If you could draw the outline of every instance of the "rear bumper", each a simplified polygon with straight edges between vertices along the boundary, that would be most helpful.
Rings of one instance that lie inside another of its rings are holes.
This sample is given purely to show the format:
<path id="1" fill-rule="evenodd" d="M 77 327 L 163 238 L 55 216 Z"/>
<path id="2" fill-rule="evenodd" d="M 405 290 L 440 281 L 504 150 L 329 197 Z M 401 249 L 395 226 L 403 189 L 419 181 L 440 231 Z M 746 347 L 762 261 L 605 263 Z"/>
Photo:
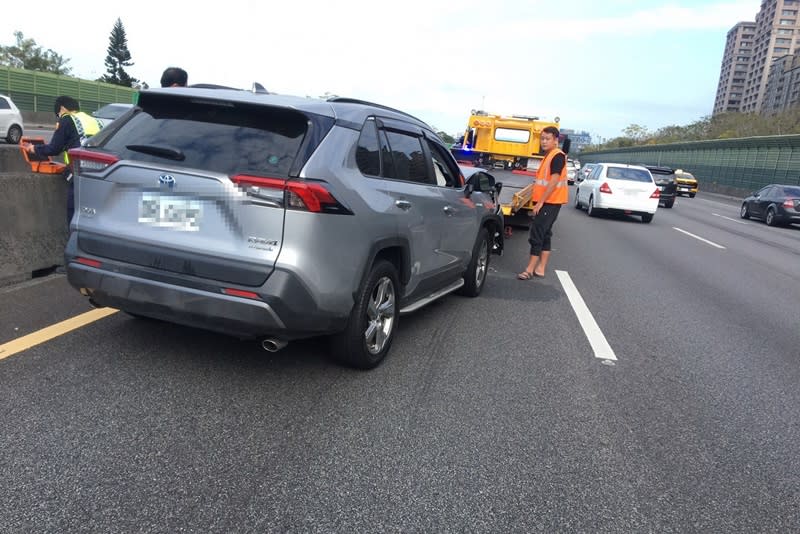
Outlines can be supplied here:
<path id="1" fill-rule="evenodd" d="M 618 212 L 637 214 L 645 214 L 643 213 L 655 214 L 658 207 L 659 199 L 651 199 L 646 202 L 637 201 L 635 202 L 628 202 L 624 200 L 618 200 L 611 195 L 601 195 L 599 199 L 595 199 L 595 207 L 601 209 Z"/>
<path id="2" fill-rule="evenodd" d="M 257 294 L 259 298 L 238 297 L 222 293 L 224 286 L 216 282 L 172 275 L 156 270 L 89 256 L 76 252 L 74 233 L 65 253 L 67 278 L 70 284 L 92 300 L 95 305 L 114 308 L 140 315 L 244 338 L 255 338 L 269 335 L 289 340 L 339 332 L 345 328 L 350 310 L 343 310 L 338 314 L 321 312 L 311 294 L 293 274 L 285 271 L 275 270 L 261 287 L 241 287 Z M 100 267 L 93 267 L 74 261 L 79 255 L 101 262 Z"/>

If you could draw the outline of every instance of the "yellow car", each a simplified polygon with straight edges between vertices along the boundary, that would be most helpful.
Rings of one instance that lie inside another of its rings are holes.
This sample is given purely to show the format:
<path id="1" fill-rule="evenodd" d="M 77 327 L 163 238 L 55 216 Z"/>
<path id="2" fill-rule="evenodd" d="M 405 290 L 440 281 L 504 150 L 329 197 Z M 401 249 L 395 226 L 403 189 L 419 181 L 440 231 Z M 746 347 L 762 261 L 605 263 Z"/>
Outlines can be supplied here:
<path id="1" fill-rule="evenodd" d="M 688 194 L 690 198 L 694 198 L 698 190 L 698 183 L 695 177 L 689 172 L 679 169 L 675 171 L 677 190 L 677 194 L 680 195 Z"/>

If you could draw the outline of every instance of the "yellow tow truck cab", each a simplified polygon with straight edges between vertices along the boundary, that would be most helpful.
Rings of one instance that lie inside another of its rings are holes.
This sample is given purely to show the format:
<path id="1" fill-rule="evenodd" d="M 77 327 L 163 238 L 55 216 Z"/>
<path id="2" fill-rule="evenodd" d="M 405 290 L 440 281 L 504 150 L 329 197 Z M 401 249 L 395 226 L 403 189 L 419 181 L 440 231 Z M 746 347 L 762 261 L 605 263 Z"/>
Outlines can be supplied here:
<path id="1" fill-rule="evenodd" d="M 675 171 L 677 190 L 677 195 L 683 195 L 687 194 L 691 198 L 695 197 L 698 190 L 698 182 L 694 176 L 690 173 L 681 169 Z"/>
<path id="2" fill-rule="evenodd" d="M 544 155 L 541 151 L 539 136 L 544 128 L 550 126 L 559 127 L 559 119 L 555 117 L 554 121 L 539 120 L 539 117 L 515 115 L 509 116 L 494 115 L 483 111 L 472 110 L 464 135 L 451 149 L 454 155 L 459 162 L 477 166 L 486 166 L 508 170 L 517 169 L 531 169 L 537 167 Z"/>

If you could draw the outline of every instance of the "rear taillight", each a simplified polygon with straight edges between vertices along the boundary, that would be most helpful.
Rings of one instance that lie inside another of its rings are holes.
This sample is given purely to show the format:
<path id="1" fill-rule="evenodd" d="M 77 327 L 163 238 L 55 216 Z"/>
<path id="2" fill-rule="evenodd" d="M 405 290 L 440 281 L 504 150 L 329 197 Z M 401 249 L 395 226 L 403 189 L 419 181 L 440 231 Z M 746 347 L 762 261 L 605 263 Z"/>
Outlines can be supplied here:
<path id="1" fill-rule="evenodd" d="M 650 195 L 650 198 L 659 199 L 661 195 L 660 196 L 660 191 L 657 187 L 654 192 Z"/>
<path id="2" fill-rule="evenodd" d="M 77 257 L 74 261 L 81 264 L 95 268 L 100 268 L 102 264 L 101 263 L 100 261 L 82 257 Z"/>
<path id="3" fill-rule="evenodd" d="M 609 186 L 605 181 L 600 187 L 599 190 L 601 193 L 612 194 L 611 188 Z"/>
<path id="4" fill-rule="evenodd" d="M 84 148 L 76 148 L 68 151 L 69 157 L 73 167 L 74 174 L 80 174 L 84 172 L 97 172 L 102 171 L 120 160 L 119 158 L 111 154 L 89 150 Z"/>
<path id="5" fill-rule="evenodd" d="M 261 298 L 257 293 L 250 291 L 241 290 L 233 288 L 223 288 L 222 292 L 227 295 L 239 297 L 243 298 L 256 299 L 260 300 Z"/>
<path id="6" fill-rule="evenodd" d="M 794 209 L 795 205 L 795 203 L 799 201 L 795 199 L 788 199 L 784 201 L 783 206 L 784 208 L 793 209 Z"/>
<path id="7" fill-rule="evenodd" d="M 319 213 L 353 214 L 352 212 L 340 203 L 332 194 L 325 183 L 245 175 L 237 175 L 231 179 L 239 188 L 249 196 L 275 206 L 289 209 Z"/>

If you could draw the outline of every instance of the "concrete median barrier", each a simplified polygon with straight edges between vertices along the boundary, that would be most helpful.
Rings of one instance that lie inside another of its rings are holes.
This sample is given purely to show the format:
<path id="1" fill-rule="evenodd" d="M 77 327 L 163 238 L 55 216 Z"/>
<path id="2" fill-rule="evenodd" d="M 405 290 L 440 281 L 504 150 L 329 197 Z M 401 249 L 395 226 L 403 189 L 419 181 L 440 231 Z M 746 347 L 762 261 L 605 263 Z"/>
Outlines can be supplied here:
<path id="1" fill-rule="evenodd" d="M 66 213 L 67 184 L 61 175 L 32 174 L 18 148 L 0 150 L 0 286 L 12 284 L 31 278 L 35 273 L 63 263 L 63 252 L 68 236 Z"/>

